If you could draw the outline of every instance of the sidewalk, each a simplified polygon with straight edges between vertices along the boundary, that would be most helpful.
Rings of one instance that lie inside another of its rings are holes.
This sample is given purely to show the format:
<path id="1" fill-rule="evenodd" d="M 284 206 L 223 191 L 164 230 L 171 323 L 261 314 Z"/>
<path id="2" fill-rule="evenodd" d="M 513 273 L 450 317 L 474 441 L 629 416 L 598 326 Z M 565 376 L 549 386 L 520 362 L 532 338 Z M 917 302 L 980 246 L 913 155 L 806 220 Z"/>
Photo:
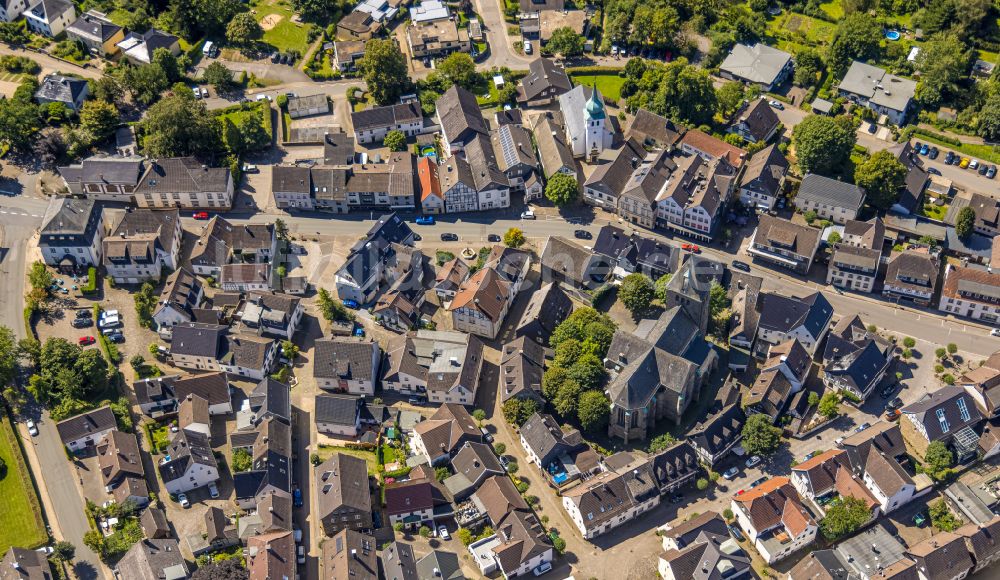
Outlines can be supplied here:
<path id="1" fill-rule="evenodd" d="M 52 535 L 55 540 L 65 540 L 65 537 L 59 525 L 59 518 L 55 517 L 57 513 L 52 504 L 44 477 L 35 477 L 35 482 L 38 488 L 41 502 L 44 510 L 50 516 L 46 518 Z M 27 444 L 23 445 L 30 468 L 34 474 L 40 474 L 44 473 L 35 452 L 35 447 L 34 438 L 28 433 L 26 425 L 22 422 L 18 421 L 14 423 L 23 442 L 32 444 Z"/>

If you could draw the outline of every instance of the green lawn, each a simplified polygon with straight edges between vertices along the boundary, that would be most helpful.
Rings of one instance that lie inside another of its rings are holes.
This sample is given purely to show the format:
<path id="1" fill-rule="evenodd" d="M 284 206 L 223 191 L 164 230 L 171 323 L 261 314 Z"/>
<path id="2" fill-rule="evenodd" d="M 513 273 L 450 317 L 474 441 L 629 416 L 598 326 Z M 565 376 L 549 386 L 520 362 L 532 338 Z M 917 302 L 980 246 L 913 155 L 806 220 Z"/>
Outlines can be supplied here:
<path id="1" fill-rule="evenodd" d="M 929 218 L 942 221 L 947 213 L 950 206 L 946 203 L 941 206 L 937 206 L 932 203 L 925 203 L 922 208 L 921 214 Z"/>
<path id="2" fill-rule="evenodd" d="M 307 32 L 307 25 L 294 23 L 291 19 L 293 14 L 292 10 L 283 3 L 279 2 L 275 4 L 269 4 L 259 3 L 253 6 L 258 23 L 262 21 L 269 15 L 281 16 L 280 21 L 269 30 L 264 30 L 263 41 L 281 51 L 297 50 L 301 56 L 308 49 Z"/>
<path id="3" fill-rule="evenodd" d="M 840 0 L 830 0 L 820 4 L 820 9 L 830 16 L 831 18 L 838 19 L 842 18 L 845 15 Z"/>
<path id="4" fill-rule="evenodd" d="M 161 453 L 166 449 L 170 442 L 170 436 L 171 436 L 169 424 L 165 423 L 150 423 L 146 429 L 147 435 L 150 445 L 150 449 L 157 454 Z"/>
<path id="5" fill-rule="evenodd" d="M 0 418 L 0 455 L 6 466 L 6 474 L 0 481 L 0 518 L 3 524 L 0 528 L 0 553 L 4 553 L 12 546 L 35 548 L 45 544 L 48 539 L 41 513 L 39 501 L 26 465 L 8 417 L 4 413 Z"/>
<path id="6" fill-rule="evenodd" d="M 582 85 L 592 86 L 596 85 L 601 94 L 609 101 L 616 103 L 621 99 L 620 91 L 625 79 L 616 73 L 594 74 L 575 74 L 570 71 L 570 77 L 575 85 Z"/>
<path id="7" fill-rule="evenodd" d="M 272 118 L 270 106 L 267 101 L 256 101 L 248 105 L 237 105 L 220 110 L 216 114 L 220 119 L 229 118 L 233 123 L 238 125 L 241 120 L 245 117 L 256 111 L 260 111 L 263 122 L 263 128 L 268 135 L 273 135 L 272 128 Z"/>
<path id="8" fill-rule="evenodd" d="M 781 41 L 810 45 L 828 44 L 832 39 L 836 24 L 827 22 L 801 14 L 792 12 L 785 12 L 777 17 L 770 20 L 768 24 L 768 34 Z M 834 0 L 834 4 L 840 3 Z"/>
<path id="9" fill-rule="evenodd" d="M 320 445 L 317 451 L 317 453 L 323 462 L 335 453 L 340 453 L 360 458 L 366 461 L 369 475 L 376 475 L 378 471 L 377 459 L 374 451 L 369 451 L 336 446 Z"/>

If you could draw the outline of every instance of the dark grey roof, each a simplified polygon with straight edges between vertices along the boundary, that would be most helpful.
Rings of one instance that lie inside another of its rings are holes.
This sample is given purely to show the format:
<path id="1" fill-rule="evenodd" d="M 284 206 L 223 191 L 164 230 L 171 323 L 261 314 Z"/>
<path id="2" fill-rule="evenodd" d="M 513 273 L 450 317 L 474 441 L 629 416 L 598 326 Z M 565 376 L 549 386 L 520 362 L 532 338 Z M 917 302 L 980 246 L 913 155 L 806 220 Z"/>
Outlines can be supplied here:
<path id="1" fill-rule="evenodd" d="M 559 284 L 550 282 L 531 295 L 528 303 L 515 329 L 515 336 L 526 336 L 526 332 L 537 327 L 543 331 L 544 336 L 531 336 L 534 341 L 542 341 L 573 311 L 573 303 L 563 290 Z"/>
<path id="2" fill-rule="evenodd" d="M 182 478 L 187 474 L 189 467 L 195 463 L 217 469 L 217 463 L 208 437 L 202 433 L 188 430 L 180 430 L 174 437 L 167 449 L 165 454 L 170 457 L 169 461 L 163 461 L 157 465 L 160 474 L 165 483 Z"/>
<path id="3" fill-rule="evenodd" d="M 550 59 L 544 58 L 537 58 L 529 64 L 529 72 L 520 82 L 518 100 L 523 101 L 530 101 L 538 97 L 542 92 L 550 89 L 555 93 L 550 96 L 557 96 L 573 88 L 565 69 Z"/>
<path id="4" fill-rule="evenodd" d="M 800 326 L 804 326 L 814 338 L 818 338 L 823 329 L 828 325 L 833 315 L 833 308 L 822 293 L 817 292 L 809 296 L 801 298 L 770 293 L 764 293 L 761 298 L 760 317 L 759 325 L 770 330 L 786 333 L 791 331 Z"/>
<path id="5" fill-rule="evenodd" d="M 58 422 L 56 426 L 63 443 L 70 443 L 86 436 L 108 430 L 117 429 L 117 424 L 114 414 L 109 406 L 104 406 Z"/>
<path id="6" fill-rule="evenodd" d="M 41 84 L 35 93 L 36 99 L 44 99 L 48 101 L 56 101 L 68 104 L 73 106 L 82 93 L 88 89 L 88 81 L 75 78 L 52 74 L 44 78 Z"/>
<path id="7" fill-rule="evenodd" d="M 452 85 L 438 100 L 436 105 L 442 128 L 447 136 L 453 142 L 466 140 L 477 134 L 488 135 L 488 129 L 475 96 L 467 90 L 457 85 Z"/>
<path id="8" fill-rule="evenodd" d="M 810 201 L 814 203 L 824 204 L 838 208 L 844 208 L 852 210 L 861 209 L 865 196 L 864 190 L 853 184 L 815 174 L 808 174 L 803 178 L 795 201 Z"/>
<path id="9" fill-rule="evenodd" d="M 622 194 L 626 187 L 633 172 L 647 155 L 645 150 L 639 141 L 633 137 L 628 139 L 618 151 L 612 162 L 598 165 L 591 175 L 585 182 L 585 187 L 600 189 L 604 192 L 616 198 Z"/>
<path id="10" fill-rule="evenodd" d="M 789 164 L 783 153 L 773 144 L 754 154 L 747 163 L 742 180 L 743 187 L 751 187 L 758 191 L 764 192 L 771 196 L 775 195 L 781 182 L 788 170 Z"/>
<path id="11" fill-rule="evenodd" d="M 221 325 L 198 323 L 182 323 L 174 326 L 170 350 L 172 354 L 200 356 L 211 356 L 218 357 L 221 352 L 221 343 L 228 327 Z"/>
<path id="12" fill-rule="evenodd" d="M 969 426 L 975 426 L 983 419 L 976 404 L 971 397 L 962 387 L 954 386 L 947 386 L 928 394 L 920 400 L 901 409 L 904 414 L 912 415 L 917 421 L 924 425 L 928 441 L 934 441 L 946 439 L 964 427 Z"/>
<path id="13" fill-rule="evenodd" d="M 36 4 L 30 6 L 28 10 L 37 17 L 50 22 L 74 7 L 73 3 L 67 0 L 42 0 Z"/>
<path id="14" fill-rule="evenodd" d="M 312 109 L 325 107 L 329 112 L 329 100 L 326 94 L 321 93 L 313 95 L 289 97 L 287 103 L 287 109 L 289 113 L 303 111 L 308 111 Z"/>
<path id="15" fill-rule="evenodd" d="M 416 562 L 411 545 L 397 541 L 392 543 L 382 551 L 381 560 L 382 568 L 383 572 L 382 577 L 388 580 L 420 580 L 417 571 Z"/>
<path id="16" fill-rule="evenodd" d="M 271 182 L 272 192 L 304 194 L 308 196 L 311 192 L 310 168 L 306 167 L 279 165 L 272 166 Z"/>
<path id="17" fill-rule="evenodd" d="M 80 165 L 63 167 L 57 169 L 67 182 L 92 183 L 101 183 L 111 185 L 125 185 L 134 186 L 138 184 L 144 165 L 144 159 L 139 157 L 115 157 L 98 155 L 84 159 Z"/>
<path id="18" fill-rule="evenodd" d="M 214 372 L 205 374 L 184 376 L 176 379 L 172 385 L 174 393 L 178 401 L 184 400 L 190 395 L 197 395 L 208 401 L 209 405 L 213 405 L 230 402 L 229 383 L 225 372 Z"/>
<path id="19" fill-rule="evenodd" d="M 320 423 L 327 423 L 339 425 L 355 425 L 361 406 L 361 398 L 353 395 L 337 394 L 325 394 L 315 396 L 315 422 Z"/>
<path id="20" fill-rule="evenodd" d="M 688 442 L 704 450 L 714 456 L 742 438 L 742 430 L 746 419 L 746 415 L 740 404 L 732 404 L 725 408 L 702 423 L 698 424 L 688 435 Z"/>
<path id="21" fill-rule="evenodd" d="M 320 518 L 325 518 L 334 512 L 346 508 L 362 512 L 370 512 L 372 508 L 372 500 L 369 488 L 367 465 L 364 459 L 340 453 L 335 453 L 315 469 L 317 497 Z"/>
<path id="22" fill-rule="evenodd" d="M 758 142 L 763 140 L 768 137 L 771 133 L 781 122 L 765 98 L 760 98 L 746 106 L 739 112 L 735 115 L 736 121 L 745 125 L 748 131 Z"/>
<path id="23" fill-rule="evenodd" d="M 289 386 L 266 376 L 255 388 L 249 398 L 251 408 L 255 413 L 257 417 L 274 416 L 289 423 L 291 419 L 290 390 Z"/>
<path id="24" fill-rule="evenodd" d="M 188 566 L 181 553 L 176 539 L 145 539 L 135 542 L 115 567 L 118 577 L 133 580 L 179 580 L 183 578 L 187 578 L 189 573 Z"/>
<path id="25" fill-rule="evenodd" d="M 228 168 L 211 168 L 202 164 L 196 159 L 192 157 L 182 157 L 151 160 L 146 166 L 146 170 L 135 191 L 136 195 L 167 193 L 181 193 L 226 192 L 228 188 L 230 173 Z"/>
<path id="26" fill-rule="evenodd" d="M 373 128 L 388 127 L 393 128 L 398 125 L 416 122 L 421 120 L 423 116 L 419 103 L 414 101 L 406 103 L 380 107 L 374 107 L 360 111 L 352 112 L 351 117 L 355 132 Z"/>
<path id="27" fill-rule="evenodd" d="M 697 366 L 679 356 L 655 347 L 646 347 L 637 357 L 629 359 L 629 362 L 608 386 L 608 391 L 614 404 L 625 409 L 637 410 L 645 408 L 661 386 L 667 390 L 682 394 L 688 384 L 692 382 L 697 371 Z"/>
<path id="28" fill-rule="evenodd" d="M 563 453 L 567 453 L 581 446 L 582 439 L 578 430 L 563 431 L 552 415 L 535 413 L 524 424 L 521 428 L 521 436 L 541 462 L 543 466 L 547 466 L 552 459 Z"/>
<path id="29" fill-rule="evenodd" d="M 170 533 L 170 525 L 168 520 L 164 511 L 155 507 L 149 507 L 143 513 L 140 518 L 140 522 L 145 535 L 149 538 L 169 537 Z"/>
<path id="30" fill-rule="evenodd" d="M 417 577 L 421 580 L 434 580 L 438 578 L 445 580 L 465 580 L 465 576 L 463 575 L 457 554 L 439 550 L 433 550 L 416 562 L 416 569 Z"/>
<path id="31" fill-rule="evenodd" d="M 503 345 L 500 363 L 500 379 L 501 397 L 504 401 L 513 397 L 527 397 L 540 400 L 541 381 L 544 370 L 544 348 L 537 342 L 525 336 L 521 337 Z"/>
<path id="32" fill-rule="evenodd" d="M 16 547 L 10 547 L 0 560 L 0 580 L 52 580 L 51 566 L 44 553 L 33 550 Z"/>
<path id="33" fill-rule="evenodd" d="M 102 210 L 93 199 L 85 199 L 65 197 L 57 197 L 50 200 L 50 207 L 46 213 L 46 220 L 40 231 L 40 235 L 82 235 L 93 229 L 91 219 L 95 217 L 95 209 L 98 215 Z"/>
<path id="34" fill-rule="evenodd" d="M 829 376 L 835 376 L 846 381 L 857 390 L 866 392 L 873 382 L 886 368 L 891 362 L 892 344 L 877 335 L 868 331 L 858 317 L 853 316 L 839 322 L 829 334 L 824 352 L 825 373 Z"/>
<path id="35" fill-rule="evenodd" d="M 676 126 L 667 118 L 640 107 L 626 133 L 629 138 L 634 137 L 642 141 L 647 139 L 673 146 L 680 140 L 683 129 Z"/>
<path id="36" fill-rule="evenodd" d="M 98 41 L 102 43 L 108 41 L 123 28 L 116 25 L 99 13 L 93 10 L 89 10 L 80 16 L 80 17 L 65 29 L 68 34 L 73 34 Z"/>
<path id="37" fill-rule="evenodd" d="M 317 378 L 348 379 L 369 381 L 373 380 L 373 354 L 379 351 L 378 343 L 368 340 L 361 340 L 350 337 L 316 340 L 314 355 L 313 375 Z"/>
<path id="38" fill-rule="evenodd" d="M 606 256 L 616 261 L 625 256 L 634 246 L 633 237 L 625 234 L 624 230 L 611 225 L 606 225 L 601 228 L 593 245 L 593 253 Z"/>

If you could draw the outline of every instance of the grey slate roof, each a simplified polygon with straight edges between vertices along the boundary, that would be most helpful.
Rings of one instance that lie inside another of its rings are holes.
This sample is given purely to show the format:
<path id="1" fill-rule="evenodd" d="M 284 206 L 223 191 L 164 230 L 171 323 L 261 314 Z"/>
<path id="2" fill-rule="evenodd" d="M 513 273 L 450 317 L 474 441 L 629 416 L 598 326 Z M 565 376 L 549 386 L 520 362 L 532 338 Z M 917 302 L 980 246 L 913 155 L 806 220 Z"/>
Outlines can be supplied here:
<path id="1" fill-rule="evenodd" d="M 558 65 L 554 60 L 546 58 L 537 58 L 529 64 L 529 72 L 519 83 L 519 94 L 518 99 L 522 101 L 530 101 L 536 98 L 544 91 L 548 89 L 554 90 L 556 96 L 572 89 L 572 85 L 564 68 Z"/>
<path id="2" fill-rule="evenodd" d="M 465 576 L 463 575 L 457 554 L 440 550 L 433 550 L 416 562 L 416 569 L 417 577 L 421 580 L 440 578 L 444 580 L 465 580 Z"/>
<path id="3" fill-rule="evenodd" d="M 315 422 L 320 423 L 328 423 L 338 425 L 355 425 L 360 409 L 362 400 L 357 396 L 342 394 L 325 394 L 315 396 Z"/>
<path id="4" fill-rule="evenodd" d="M 772 196 L 776 194 L 779 186 L 789 167 L 788 162 L 775 143 L 754 154 L 747 163 L 742 180 L 744 186 L 751 185 L 756 189 Z"/>
<path id="5" fill-rule="evenodd" d="M 44 99 L 48 101 L 56 101 L 72 105 L 74 104 L 83 92 L 87 90 L 88 86 L 87 81 L 75 78 L 52 74 L 50 74 L 43 79 L 41 84 L 35 93 L 36 99 Z"/>
<path id="6" fill-rule="evenodd" d="M 447 136 L 452 142 L 468 140 L 474 134 L 488 135 L 488 129 L 475 96 L 468 90 L 453 84 L 438 100 L 436 105 L 442 128 Z"/>
<path id="7" fill-rule="evenodd" d="M 742 44 L 735 44 L 730 53 L 720 66 L 720 70 L 730 73 L 735 77 L 745 79 L 751 82 L 768 85 L 773 84 L 781 71 L 792 57 L 789 53 L 759 43 L 753 46 Z"/>
<path id="8" fill-rule="evenodd" d="M 641 107 L 636 113 L 626 133 L 628 138 L 635 138 L 640 141 L 650 140 L 671 146 L 675 145 L 680 140 L 683 129 L 676 126 L 665 117 L 651 112 Z"/>
<path id="9" fill-rule="evenodd" d="M 868 98 L 871 102 L 898 111 L 904 111 L 910 101 L 914 96 L 916 88 L 916 82 L 887 73 L 884 69 L 854 60 L 839 85 L 838 89 Z"/>
<path id="10" fill-rule="evenodd" d="M 320 518 L 325 518 L 338 510 L 347 508 L 361 512 L 370 512 L 372 508 L 372 499 L 369 487 L 369 477 L 365 460 L 360 458 L 340 453 L 335 453 L 315 469 L 316 479 L 317 501 Z"/>
<path id="11" fill-rule="evenodd" d="M 119 577 L 137 580 L 180 580 L 188 577 L 188 567 L 180 551 L 178 542 L 174 539 L 143 539 L 133 545 L 115 567 Z"/>
<path id="12" fill-rule="evenodd" d="M 527 337 L 523 336 L 504 345 L 501 352 L 500 369 L 500 376 L 501 396 L 504 401 L 513 397 L 526 397 L 540 400 L 541 381 L 544 370 L 544 348 L 538 343 Z"/>
<path id="13" fill-rule="evenodd" d="M 350 337 L 316 340 L 313 374 L 317 378 L 326 378 L 335 379 L 339 378 L 370 381 L 376 378 L 372 375 L 373 367 L 373 352 L 379 352 L 378 344 L 369 340 L 360 340 Z"/>
<path id="14" fill-rule="evenodd" d="M 761 299 L 760 317 L 759 326 L 779 332 L 787 333 L 803 325 L 814 338 L 818 338 L 823 329 L 828 325 L 833 315 L 833 308 L 822 293 L 817 292 L 811 295 L 801 298 L 770 293 L 764 293 Z"/>
<path id="15" fill-rule="evenodd" d="M 704 450 L 714 456 L 723 450 L 742 438 L 742 429 L 746 419 L 746 415 L 740 404 L 732 404 L 722 410 L 696 426 L 688 435 L 688 442 Z"/>
<path id="16" fill-rule="evenodd" d="M 415 102 L 381 107 L 374 107 L 360 111 L 352 112 L 351 117 L 355 131 L 361 131 L 374 128 L 389 127 L 395 128 L 397 125 L 415 122 L 424 118 L 419 103 Z"/>
<path id="17" fill-rule="evenodd" d="M 227 326 L 199 323 L 181 323 L 174 327 L 170 350 L 172 354 L 199 356 L 218 356 L 221 351 L 221 340 L 227 330 Z"/>
<path id="18" fill-rule="evenodd" d="M 315 95 L 288 97 L 287 108 L 289 113 L 302 111 L 306 112 L 312 109 L 325 107 L 328 112 L 329 108 L 329 102 L 326 94 L 322 93 Z"/>
<path id="19" fill-rule="evenodd" d="M 546 118 L 534 127 L 535 140 L 538 150 L 541 164 L 546 177 L 550 177 L 563 167 L 576 171 L 576 164 L 571 151 L 566 142 L 563 127 L 551 119 Z"/>
<path id="20" fill-rule="evenodd" d="M 795 201 L 800 200 L 829 205 L 838 208 L 845 208 L 857 211 L 862 206 L 865 196 L 865 191 L 856 185 L 815 174 L 808 174 L 803 178 Z"/>
<path id="21" fill-rule="evenodd" d="M 901 409 L 902 413 L 913 416 L 925 428 L 928 441 L 945 440 L 964 427 L 969 426 L 975 427 L 978 423 L 982 421 L 982 417 L 974 401 L 962 387 L 954 386 L 947 386 L 928 394 L 916 402 Z M 938 415 L 939 411 L 944 415 L 943 423 Z"/>
<path id="22" fill-rule="evenodd" d="M 761 141 L 768 137 L 771 133 L 780 123 L 779 118 L 765 98 L 759 98 L 745 107 L 734 116 L 734 122 L 744 123 L 748 131 L 757 141 Z"/>
<path id="23" fill-rule="evenodd" d="M 229 183 L 230 173 L 228 168 L 210 168 L 202 164 L 193 157 L 183 157 L 152 160 L 146 165 L 146 169 L 135 191 L 136 195 L 167 193 L 184 193 L 225 192 Z"/>
<path id="24" fill-rule="evenodd" d="M 157 467 L 162 478 L 166 482 L 174 481 L 185 476 L 190 466 L 195 463 L 217 469 L 217 463 L 208 437 L 199 432 L 187 430 L 180 430 L 174 437 L 167 449 L 166 454 L 170 457 L 169 461 L 159 463 Z"/>
<path id="25" fill-rule="evenodd" d="M 95 209 L 100 212 L 100 208 L 93 199 L 84 199 L 65 197 L 60 197 L 51 199 L 50 206 L 46 212 L 45 221 L 40 231 L 40 235 L 81 235 L 86 233 Z"/>
<path id="26" fill-rule="evenodd" d="M 56 424 L 57 430 L 63 443 L 69 443 L 84 437 L 90 434 L 117 428 L 116 420 L 110 406 L 104 406 L 61 421 Z"/>
<path id="27" fill-rule="evenodd" d="M 272 192 L 292 193 L 308 195 L 311 193 L 310 169 L 306 167 L 279 165 L 272 166 L 271 182 Z"/>
<path id="28" fill-rule="evenodd" d="M 75 21 L 66 28 L 66 32 L 101 42 L 105 42 L 122 30 L 122 27 L 116 25 L 101 14 L 93 10 L 89 10 L 83 14 Z"/>

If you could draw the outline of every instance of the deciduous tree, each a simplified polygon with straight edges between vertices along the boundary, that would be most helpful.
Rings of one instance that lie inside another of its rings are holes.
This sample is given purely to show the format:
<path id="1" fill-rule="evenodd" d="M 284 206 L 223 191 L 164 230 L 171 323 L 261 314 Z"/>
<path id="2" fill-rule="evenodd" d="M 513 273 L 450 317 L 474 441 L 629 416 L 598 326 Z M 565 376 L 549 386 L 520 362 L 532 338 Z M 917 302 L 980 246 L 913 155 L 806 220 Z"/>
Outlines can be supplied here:
<path id="1" fill-rule="evenodd" d="M 620 285 L 618 295 L 623 304 L 631 312 L 633 316 L 637 316 L 648 309 L 655 295 L 655 289 L 653 283 L 646 275 L 636 272 L 625 277 Z"/>
<path id="2" fill-rule="evenodd" d="M 241 12 L 233 17 L 226 27 L 226 39 L 231 43 L 240 46 L 249 46 L 262 38 L 263 34 L 263 30 L 252 13 L 248 12 Z"/>
<path id="3" fill-rule="evenodd" d="M 598 431 L 606 426 L 610 415 L 610 404 L 607 398 L 601 390 L 587 390 L 581 394 L 577 409 L 577 415 L 584 430 L 591 432 Z"/>
<path id="4" fill-rule="evenodd" d="M 899 196 L 899 190 L 905 182 L 907 169 L 889 150 L 881 150 L 870 156 L 867 160 L 856 167 L 854 176 L 856 184 L 866 190 L 868 202 L 876 208 L 884 210 L 892 206 Z"/>
<path id="5" fill-rule="evenodd" d="M 856 141 L 856 135 L 850 120 L 842 118 L 836 119 L 821 115 L 809 115 L 793 129 L 793 143 L 800 167 L 804 172 L 826 174 L 847 161 Z"/>
<path id="6" fill-rule="evenodd" d="M 776 450 L 780 444 L 781 429 L 773 426 L 771 417 L 758 413 L 750 416 L 744 425 L 742 432 L 744 449 L 751 455 L 767 455 Z"/>
<path id="7" fill-rule="evenodd" d="M 546 46 L 547 50 L 565 57 L 577 56 L 583 53 L 584 43 L 583 37 L 575 32 L 571 27 L 561 27 L 554 30 L 550 39 Z"/>
<path id="8" fill-rule="evenodd" d="M 962 239 L 968 239 L 974 231 L 975 221 L 976 217 L 975 212 L 971 207 L 966 206 L 960 210 L 956 218 L 955 228 L 957 236 Z"/>
<path id="9" fill-rule="evenodd" d="M 367 42 L 364 55 L 358 63 L 358 68 L 367 84 L 368 90 L 379 105 L 388 105 L 397 102 L 399 96 L 410 90 L 412 84 L 408 76 L 408 69 L 405 57 L 394 41 L 374 39 Z"/>
<path id="10" fill-rule="evenodd" d="M 573 177 L 569 175 L 561 173 L 555 173 L 548 181 L 546 185 L 544 194 L 547 199 L 557 206 L 564 206 L 575 200 L 578 194 L 579 189 L 577 180 Z"/>

